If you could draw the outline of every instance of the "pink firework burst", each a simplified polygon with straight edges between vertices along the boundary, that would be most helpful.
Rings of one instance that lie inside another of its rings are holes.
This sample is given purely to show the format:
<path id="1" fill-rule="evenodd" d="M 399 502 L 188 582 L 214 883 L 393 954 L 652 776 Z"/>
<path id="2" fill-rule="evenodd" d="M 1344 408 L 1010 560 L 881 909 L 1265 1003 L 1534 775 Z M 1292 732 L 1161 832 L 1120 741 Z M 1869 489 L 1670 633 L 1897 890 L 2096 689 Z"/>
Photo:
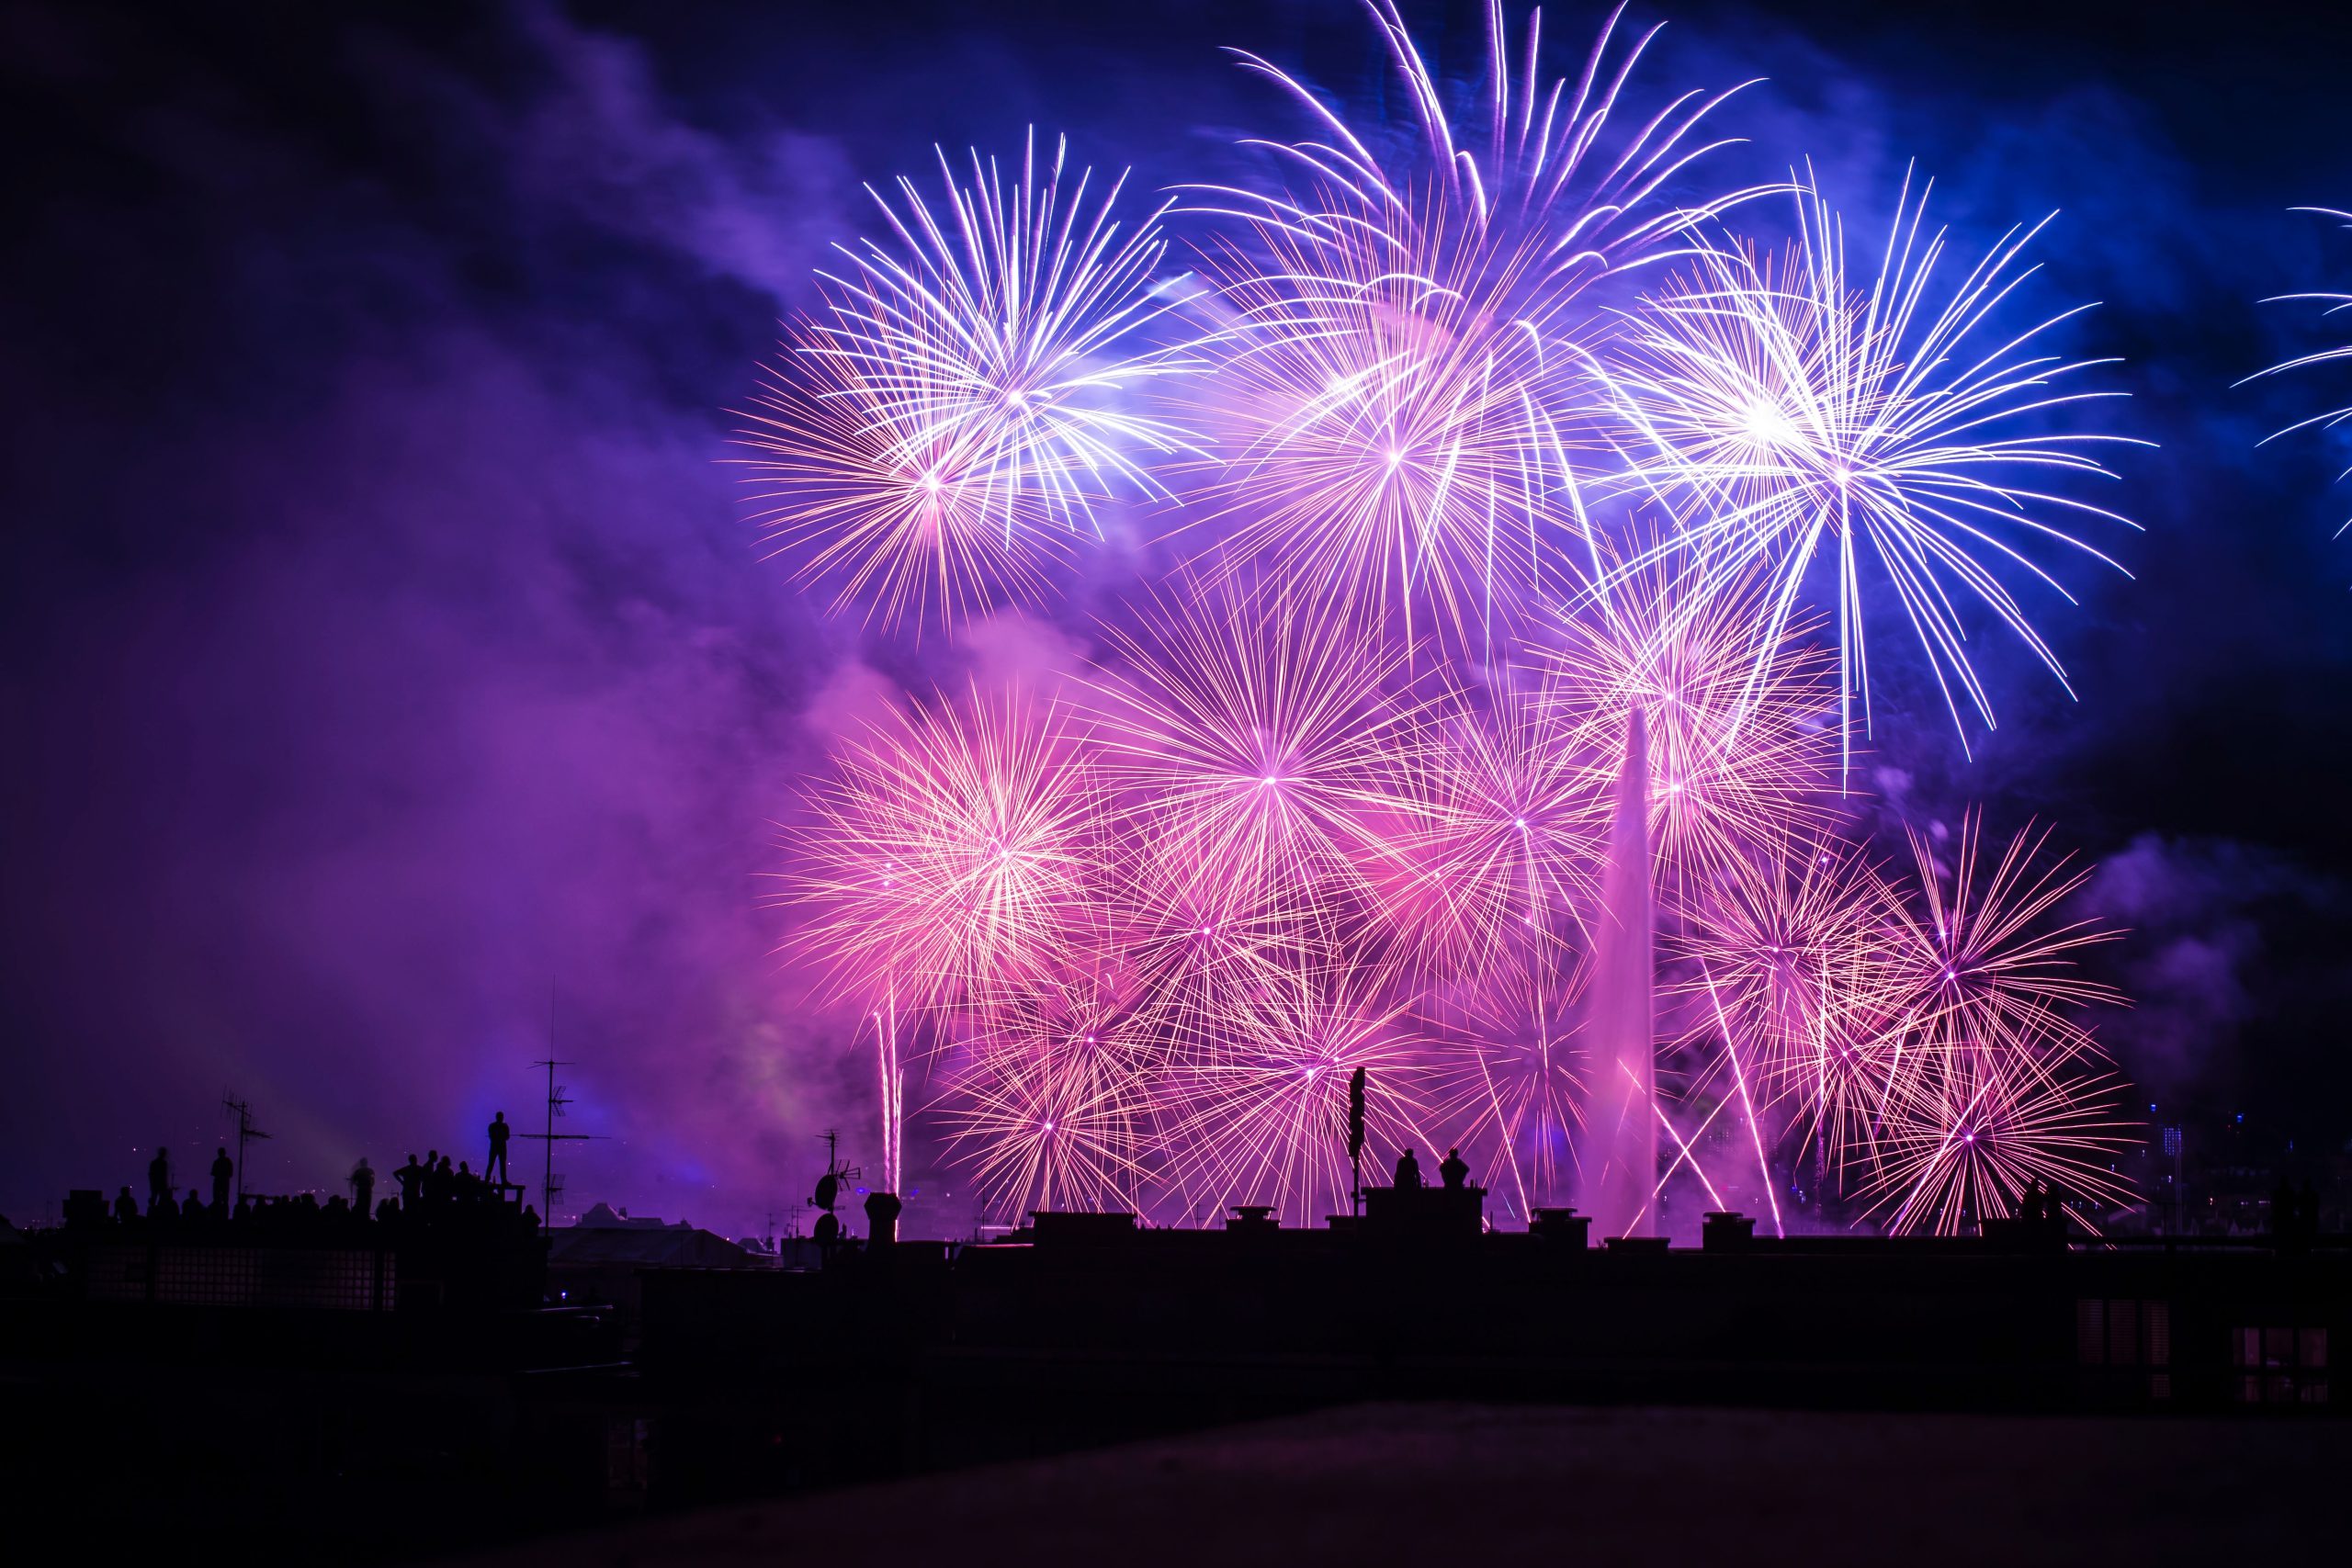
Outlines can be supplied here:
<path id="1" fill-rule="evenodd" d="M 1532 934 L 1561 942 L 1579 935 L 1596 891 L 1600 833 L 1593 795 L 1599 781 L 1582 749 L 1582 716 L 1529 687 L 1521 672 L 1505 670 L 1481 692 L 1459 694 L 1425 710 L 1408 748 L 1400 748 L 1396 797 L 1408 804 L 1407 830 L 1389 839 L 1396 847 L 1379 894 L 1385 911 L 1398 931 L 1400 954 L 1425 977 L 1475 976 L 1497 953 Z"/>
<path id="2" fill-rule="evenodd" d="M 1350 1207 L 1351 1174 L 1344 1139 L 1350 1078 L 1359 1067 L 1367 1073 L 1368 1177 L 1378 1179 L 1379 1164 L 1404 1147 L 1427 1147 L 1422 1134 L 1425 1043 L 1408 1006 L 1376 973 L 1343 968 L 1313 976 L 1301 987 L 1273 989 L 1258 1004 L 1237 1007 L 1206 1035 L 1189 1040 L 1168 1079 L 1161 1145 L 1167 1180 L 1185 1213 L 1206 1219 L 1237 1203 L 1271 1203 L 1285 1224 L 1312 1225 Z"/>
<path id="3" fill-rule="evenodd" d="M 2131 1201 L 2130 1186 L 2113 1169 L 2118 1156 L 2133 1141 L 2105 1093 L 2105 1079 L 2061 1079 L 2028 1070 L 2023 1057 L 1962 1050 L 1944 1056 L 1938 1069 L 1917 1077 L 1895 1100 L 1879 1140 L 1872 1213 L 1889 1233 L 1960 1234 L 1982 1219 L 2009 1216 L 2028 1180 L 2041 1181 L 2064 1196 L 2103 1206 Z"/>
<path id="4" fill-rule="evenodd" d="M 1379 852 L 1378 833 L 1388 818 L 1385 757 L 1402 742 L 1416 710 L 1391 689 L 1405 666 L 1408 650 L 1367 627 L 1348 608 L 1235 600 L 1213 592 L 1159 595 L 1141 631 L 1114 629 L 1108 638 L 1119 660 L 1095 678 L 1092 701 L 1105 782 L 1180 876 L 1207 876 L 1281 891 L 1317 906 L 1356 880 L 1360 861 Z"/>
<path id="5" fill-rule="evenodd" d="M 1523 1219 L 1537 1208 L 1566 1203 L 1575 1196 L 1575 1149 L 1587 1067 L 1578 1006 L 1584 976 L 1577 953 L 1539 935 L 1521 934 L 1501 945 L 1475 988 L 1451 988 L 1433 998 L 1432 1016 L 1440 1021 L 1429 1063 L 1430 1130 L 1470 1150 L 1484 1168 L 1486 1184 Z"/>
<path id="6" fill-rule="evenodd" d="M 1094 784 L 1053 712 L 1016 695 L 897 711 L 841 750 L 833 777 L 813 795 L 811 818 L 789 830 L 791 863 L 779 900 L 802 917 L 790 945 L 820 959 L 838 991 L 902 1008 L 948 1004 L 989 986 L 1054 976 L 1090 933 L 1100 829 Z"/>
<path id="7" fill-rule="evenodd" d="M 951 1154 L 968 1168 L 989 1212 L 1015 1224 L 1035 1209 L 1137 1210 L 1147 1180 L 1157 1105 L 1156 1083 L 1170 1050 L 1163 1021 L 1154 1001 L 1117 977 L 1091 972 L 1078 978 L 1001 992 L 972 1020 L 970 1032 L 943 1064 L 947 1089 L 935 1106 Z"/>
<path id="8" fill-rule="evenodd" d="M 1950 868 L 1943 867 L 1936 840 L 1915 829 L 1909 834 L 1918 870 L 1917 901 L 1898 904 L 1901 919 L 1889 968 L 1912 998 L 1909 1008 L 1962 1051 L 2035 1059 L 2070 1060 L 2094 1049 L 2075 1016 L 2083 1008 L 2121 1001 L 2112 988 L 2085 976 L 2077 966 L 2083 953 L 2120 934 L 2086 919 L 2055 923 L 2047 919 L 2088 880 L 2090 867 L 2041 860 L 2049 829 L 2019 831 L 1991 859 L 1983 852 L 1980 815 L 1972 811 L 1962 820 Z"/>

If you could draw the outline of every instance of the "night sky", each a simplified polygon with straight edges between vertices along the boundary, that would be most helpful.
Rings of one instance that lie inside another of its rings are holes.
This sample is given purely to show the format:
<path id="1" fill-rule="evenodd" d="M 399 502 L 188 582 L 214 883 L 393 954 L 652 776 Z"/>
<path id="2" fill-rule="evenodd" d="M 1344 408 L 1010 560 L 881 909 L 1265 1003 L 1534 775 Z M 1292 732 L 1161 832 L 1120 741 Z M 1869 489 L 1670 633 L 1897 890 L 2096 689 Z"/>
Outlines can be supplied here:
<path id="1" fill-rule="evenodd" d="M 860 182 L 924 171 L 933 142 L 1012 152 L 1031 124 L 1151 187 L 1252 175 L 1238 137 L 1291 131 L 1286 108 L 1218 51 L 1250 47 L 1362 106 L 1378 101 L 1378 43 L 1349 1 L 782 5 L 111 7 L 84 0 L 0 10 L 6 241 L 0 241 L 0 506 L 12 541 L 0 585 L 5 1080 L 0 1080 L 0 1213 L 37 1220 L 69 1188 L 136 1182 L 155 1142 L 174 1145 L 186 1186 L 220 1137 L 222 1090 L 248 1096 L 273 1139 L 254 1159 L 257 1187 L 328 1186 L 363 1153 L 381 1168 L 429 1145 L 473 1157 L 492 1109 L 532 1126 L 550 1026 L 592 1145 L 563 1160 L 573 1192 L 740 1233 L 807 1191 L 826 1124 L 870 1139 L 865 1063 L 772 959 L 778 917 L 759 904 L 796 778 L 888 682 L 1082 653 L 1088 607 L 916 653 L 830 620 L 756 549 L 726 439 L 826 245 L 873 227 Z M 2082 699 L 1988 643 L 2000 727 L 1968 755 L 1890 655 L 1894 711 L 1869 761 L 1880 825 L 1952 819 L 1973 801 L 2001 833 L 2039 817 L 2100 870 L 2086 909 L 2133 929 L 2107 962 L 2140 1006 L 2101 1031 L 2161 1117 L 2244 1115 L 2267 1143 L 2335 1148 L 2351 1136 L 2352 822 L 2341 782 L 2352 728 L 2352 433 L 2256 444 L 2278 425 L 2352 400 L 2352 370 L 2231 384 L 2352 328 L 2264 296 L 2352 286 L 2352 234 L 2290 206 L 2352 207 L 2344 124 L 2352 10 L 2044 4 L 1682 6 L 1643 72 L 1650 92 L 1767 78 L 1724 110 L 1721 178 L 1770 179 L 1805 158 L 1849 209 L 1883 215 L 1910 160 L 1938 181 L 1931 214 L 1976 244 L 2055 209 L 2026 311 L 2101 300 L 2064 345 L 2123 358 L 2111 428 L 2158 443 L 2095 499 L 2146 525 L 2094 536 L 2134 575 L 2071 570 L 2083 607 L 2032 602 Z M 1407 6 L 1444 71 L 1471 71 L 1483 47 L 1477 6 Z M 1544 18 L 1565 69 L 1602 12 L 1553 6 Z"/>

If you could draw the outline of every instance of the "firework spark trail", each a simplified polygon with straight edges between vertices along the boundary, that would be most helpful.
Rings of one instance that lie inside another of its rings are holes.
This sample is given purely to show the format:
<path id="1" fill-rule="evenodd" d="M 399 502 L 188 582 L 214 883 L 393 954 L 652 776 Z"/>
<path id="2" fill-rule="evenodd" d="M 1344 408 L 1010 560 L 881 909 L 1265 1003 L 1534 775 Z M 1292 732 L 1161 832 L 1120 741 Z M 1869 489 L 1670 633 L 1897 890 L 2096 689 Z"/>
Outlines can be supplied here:
<path id="1" fill-rule="evenodd" d="M 791 333 L 786 365 L 770 378 L 743 433 L 771 549 L 802 555 L 801 575 L 838 581 L 837 605 L 865 597 L 883 621 L 948 626 L 990 604 L 1040 598 L 1074 531 L 1100 532 L 1095 508 L 1117 497 L 1171 500 L 1148 460 L 1198 450 L 1183 430 L 1129 406 L 1150 382 L 1199 369 L 1198 357 L 1150 343 L 1154 323 L 1200 290 L 1183 280 L 1162 278 L 1164 204 L 1130 231 L 1114 215 L 1124 175 L 1088 212 L 1089 170 L 1064 198 L 1065 142 L 1040 170 L 1033 134 L 1013 180 L 974 151 L 967 184 L 940 154 L 944 219 L 902 177 L 897 205 L 870 186 L 896 243 L 842 249 L 849 269 L 822 276 L 828 308 Z"/>
<path id="2" fill-rule="evenodd" d="M 2053 384 L 2112 360 L 2069 360 L 2040 350 L 2044 335 L 2090 307 L 2068 310 L 1998 342 L 1977 342 L 2011 293 L 2038 269 L 2017 264 L 2047 222 L 2011 230 L 1981 258 L 1938 309 L 1930 300 L 1947 235 L 1923 231 L 1928 187 L 1914 201 L 1907 177 L 1875 274 L 1849 272 L 1842 221 L 1809 181 L 1798 188 L 1798 239 L 1777 271 L 1737 246 L 1713 247 L 1695 259 L 1696 273 L 1658 292 L 1595 367 L 1631 436 L 1623 489 L 1666 500 L 1679 526 L 1668 546 L 1698 556 L 1696 597 L 1763 569 L 1773 585 L 1756 632 L 1760 658 L 1782 637 L 1817 561 L 1834 558 L 1842 732 L 1850 755 L 1857 701 L 1864 734 L 1870 723 L 1864 558 L 1875 563 L 1926 657 L 1965 750 L 1964 704 L 1991 728 L 1994 708 L 1966 649 L 1960 600 L 1981 603 L 2065 685 L 2064 667 L 2001 576 L 2020 571 L 2074 604 L 2074 595 L 2027 550 L 2045 543 L 2123 570 L 2103 552 L 2045 519 L 2062 513 L 2136 527 L 2118 513 L 2039 487 L 2043 474 L 2115 478 L 2092 453 L 2101 445 L 2148 445 L 2105 433 L 2033 432 L 2029 422 L 2121 392 L 2053 390 Z"/>
<path id="3" fill-rule="evenodd" d="M 883 1148 L 880 1191 L 898 1192 L 903 1166 L 904 1093 L 905 1080 L 899 1035 L 899 1022 L 895 989 L 887 995 L 884 1006 L 872 1016 L 876 1028 Z"/>
<path id="4" fill-rule="evenodd" d="M 1219 428 L 1230 462 L 1201 520 L 1227 525 L 1228 559 L 1270 559 L 1285 583 L 1335 584 L 1420 623 L 1456 649 L 1488 652 L 1543 577 L 1544 527 L 1573 482 L 1568 450 L 1583 440 L 1584 393 L 1561 369 L 1600 321 L 1581 299 L 1594 282 L 1668 254 L 1694 223 L 1754 193 L 1739 192 L 1692 209 L 1662 198 L 1663 188 L 1713 147 L 1694 134 L 1724 96 L 1686 93 L 1620 136 L 1611 125 L 1655 28 L 1618 51 L 1616 15 L 1603 27 L 1571 96 L 1566 79 L 1540 82 L 1540 14 L 1530 22 L 1518 66 L 1499 3 L 1488 6 L 1483 139 L 1450 118 L 1442 88 L 1390 0 L 1366 0 L 1424 136 L 1415 153 L 1385 161 L 1307 85 L 1259 55 L 1235 51 L 1245 68 L 1277 85 L 1313 122 L 1312 140 L 1261 142 L 1300 183 L 1272 193 L 1226 186 L 1194 187 L 1196 209 L 1239 221 L 1250 243 L 1222 246 L 1213 270 L 1233 321 L 1203 345 L 1217 365 L 1206 417 Z"/>
<path id="5" fill-rule="evenodd" d="M 2270 377 L 2319 366 L 2352 361 L 2352 345 L 2338 345 L 2295 356 L 2237 382 L 2239 387 Z M 2352 419 L 2352 404 L 2306 417 L 2266 437 L 2260 445 L 2314 427 L 2331 431 Z M 2314 303 L 2324 306 L 2323 316 L 2330 318 L 2352 308 L 2352 293 L 2304 292 L 2273 297 L 2263 303 Z M 2292 210 L 2342 220 L 2352 229 L 2352 213 L 2321 208 L 2299 208 Z M 2338 528 L 2336 537 L 2352 529 L 2352 519 Z M 2337 479 L 2352 474 L 2352 468 L 2347 468 Z"/>

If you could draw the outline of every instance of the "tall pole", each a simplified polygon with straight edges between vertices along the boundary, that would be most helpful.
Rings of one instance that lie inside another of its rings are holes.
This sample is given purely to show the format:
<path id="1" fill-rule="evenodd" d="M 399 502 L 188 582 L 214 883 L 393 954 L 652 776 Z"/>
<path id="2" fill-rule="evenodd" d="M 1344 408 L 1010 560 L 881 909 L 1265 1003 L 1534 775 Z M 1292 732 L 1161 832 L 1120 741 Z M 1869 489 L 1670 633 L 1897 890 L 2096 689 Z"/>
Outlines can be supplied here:
<path id="1" fill-rule="evenodd" d="M 237 1134 L 236 1185 L 237 1202 L 242 1203 L 244 1196 L 243 1174 L 246 1146 L 250 1140 L 267 1140 L 271 1135 L 254 1127 L 251 1107 L 248 1101 L 224 1094 L 222 1108 L 236 1115 L 238 1123 Z"/>
<path id="2" fill-rule="evenodd" d="M 555 1186 L 553 1168 L 553 1146 L 558 1141 L 587 1141 L 595 1135 L 583 1134 L 556 1134 L 553 1122 L 564 1114 L 563 1108 L 572 1101 L 554 1078 L 557 1066 L 572 1064 L 555 1058 L 555 985 L 551 978 L 548 1018 L 548 1057 L 532 1062 L 532 1066 L 544 1068 L 548 1078 L 542 1134 L 522 1135 L 542 1141 L 544 1149 L 542 1190 L 542 1229 L 551 1231 L 554 1213 L 554 1193 L 560 1190 Z"/>
<path id="3" fill-rule="evenodd" d="M 548 1078 L 548 1089 L 544 1116 L 542 1205 L 543 1225 L 551 1227 L 553 1209 L 552 1201 L 552 1153 L 554 1140 L 552 1123 L 556 1108 L 557 1096 L 553 1075 L 557 1064 L 552 1055 L 545 1063 Z"/>

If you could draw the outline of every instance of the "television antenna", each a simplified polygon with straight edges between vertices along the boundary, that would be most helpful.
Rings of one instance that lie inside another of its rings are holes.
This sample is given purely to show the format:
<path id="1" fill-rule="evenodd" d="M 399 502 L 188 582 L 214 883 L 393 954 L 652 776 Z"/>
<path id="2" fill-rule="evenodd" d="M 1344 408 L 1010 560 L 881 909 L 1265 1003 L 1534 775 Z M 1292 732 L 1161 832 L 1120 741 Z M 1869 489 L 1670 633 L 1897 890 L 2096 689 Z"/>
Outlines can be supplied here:
<path id="1" fill-rule="evenodd" d="M 560 1066 L 578 1064 L 551 1057 L 532 1062 L 532 1066 L 545 1069 L 547 1078 L 545 1130 L 537 1134 L 522 1134 L 524 1138 L 544 1142 L 541 1228 L 551 1230 L 556 1201 L 562 1193 L 562 1178 L 553 1170 L 553 1151 L 559 1142 L 591 1141 L 596 1134 L 555 1131 L 554 1121 L 566 1115 L 566 1107 L 576 1101 L 568 1094 L 568 1086 L 557 1083 L 554 1071 Z"/>
<path id="2" fill-rule="evenodd" d="M 246 1144 L 254 1140 L 268 1140 L 272 1135 L 254 1127 L 251 1104 L 224 1090 L 221 1108 L 237 1118 L 237 1140 L 236 1178 L 237 1201 L 242 1204 L 244 1195 L 243 1179 Z"/>

